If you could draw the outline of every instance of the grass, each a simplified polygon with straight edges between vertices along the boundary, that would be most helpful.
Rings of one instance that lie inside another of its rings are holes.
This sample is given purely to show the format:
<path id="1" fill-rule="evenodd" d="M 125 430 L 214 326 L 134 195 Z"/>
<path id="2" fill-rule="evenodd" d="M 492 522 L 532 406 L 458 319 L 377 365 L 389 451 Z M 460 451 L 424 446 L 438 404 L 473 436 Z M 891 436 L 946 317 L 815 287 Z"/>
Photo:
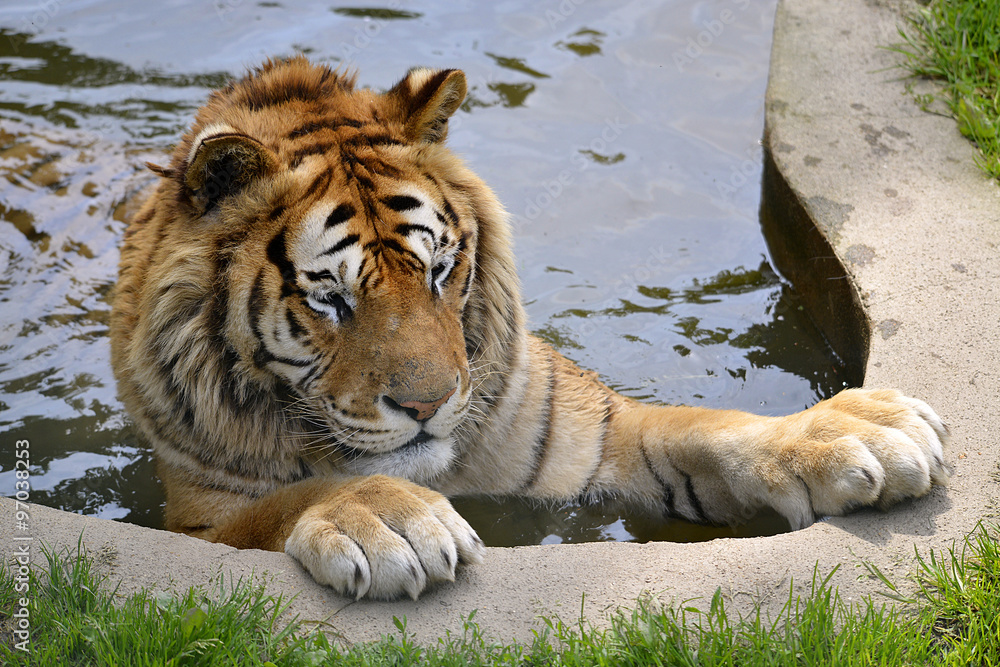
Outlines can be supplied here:
<path id="1" fill-rule="evenodd" d="M 904 42 L 892 48 L 905 57 L 904 68 L 914 75 L 940 80 L 944 85 L 943 92 L 918 95 L 917 100 L 925 110 L 937 99 L 943 101 L 957 121 L 960 131 L 981 149 L 976 165 L 993 178 L 1000 179 L 1000 0 L 933 0 L 927 7 L 908 17 L 900 32 Z"/>
<path id="2" fill-rule="evenodd" d="M 542 619 L 531 643 L 500 643 L 485 636 L 471 614 L 460 635 L 448 635 L 429 645 L 420 645 L 406 629 L 405 620 L 396 619 L 397 632 L 379 641 L 347 647 L 304 623 L 282 621 L 285 603 L 242 581 L 206 593 L 193 588 L 180 598 L 144 593 L 122 599 L 93 569 L 91 559 L 79 550 L 58 555 L 46 551 L 47 566 L 30 572 L 30 653 L 15 649 L 10 626 L 19 603 L 14 588 L 16 570 L 6 564 L 0 570 L 0 665 L 412 665 L 569 665 L 1000 665 L 1000 550 L 996 528 L 980 527 L 957 548 L 916 556 L 915 583 L 905 590 L 869 564 L 869 573 L 882 581 L 891 600 L 847 604 L 830 585 L 830 576 L 814 575 L 810 595 L 800 599 L 792 595 L 776 619 L 765 619 L 760 612 L 742 620 L 730 618 L 718 591 L 705 610 L 689 603 L 669 609 L 648 600 L 614 613 L 607 628 L 596 628 L 584 621 L 566 622 L 557 617 Z"/>
<path id="3" fill-rule="evenodd" d="M 92 561 L 80 547 L 75 552 L 58 555 L 46 550 L 47 567 L 29 574 L 30 651 L 27 655 L 14 647 L 19 638 L 10 638 L 10 617 L 20 609 L 18 599 L 26 594 L 15 592 L 15 570 L 5 566 L 0 575 L 0 623 L 5 635 L 0 641 L 0 664 L 75 665 L 106 665 L 263 664 L 258 656 L 273 656 L 280 660 L 300 648 L 292 634 L 296 626 L 277 622 L 284 608 L 282 600 L 265 596 L 261 590 L 238 584 L 223 592 L 221 581 L 216 596 L 192 588 L 181 598 L 145 592 L 120 600 L 116 588 L 109 588 L 107 580 L 93 572 Z"/>

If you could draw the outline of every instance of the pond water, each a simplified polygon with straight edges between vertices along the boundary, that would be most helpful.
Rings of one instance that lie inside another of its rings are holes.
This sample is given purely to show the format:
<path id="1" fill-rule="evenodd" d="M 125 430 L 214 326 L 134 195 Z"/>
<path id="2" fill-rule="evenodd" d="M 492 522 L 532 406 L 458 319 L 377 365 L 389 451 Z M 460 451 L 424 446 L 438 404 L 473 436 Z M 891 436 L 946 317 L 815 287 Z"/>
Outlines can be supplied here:
<path id="1" fill-rule="evenodd" d="M 148 447 L 132 429 L 116 397 L 107 336 L 110 302 L 127 200 L 151 179 L 138 165 L 167 153 L 211 90 L 267 56 L 305 53 L 313 59 L 356 67 L 363 85 L 386 89 L 414 65 L 463 68 L 471 94 L 452 124 L 449 143 L 497 192 L 512 213 L 524 297 L 533 330 L 624 394 L 649 400 L 783 414 L 804 408 L 844 386 L 845 371 L 808 318 L 793 290 L 772 268 L 759 223 L 763 107 L 774 0 L 588 0 L 475 2 L 405 1 L 347 4 L 229 0 L 199 3 L 47 0 L 0 7 L 0 494 L 14 495 L 14 441 L 30 440 L 32 501 L 67 510 L 158 527 L 163 501 Z M 687 540 L 782 531 L 782 522 L 764 518 L 737 532 L 655 522 L 577 506 L 540 508 L 516 501 L 465 499 L 455 502 L 489 544 L 503 545 L 602 540 Z"/>

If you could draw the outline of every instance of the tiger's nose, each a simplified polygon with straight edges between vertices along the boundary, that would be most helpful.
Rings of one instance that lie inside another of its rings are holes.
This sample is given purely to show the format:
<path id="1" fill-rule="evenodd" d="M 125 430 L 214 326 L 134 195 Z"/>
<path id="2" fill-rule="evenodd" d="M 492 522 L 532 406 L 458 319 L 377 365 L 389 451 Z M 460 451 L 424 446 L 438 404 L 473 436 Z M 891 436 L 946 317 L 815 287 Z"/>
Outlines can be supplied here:
<path id="1" fill-rule="evenodd" d="M 443 404 L 447 402 L 451 396 L 455 393 L 456 389 L 452 388 L 447 394 L 438 399 L 428 402 L 413 400 L 398 402 L 387 395 L 383 396 L 384 402 L 391 408 L 405 412 L 412 418 L 421 422 L 431 418 Z"/>

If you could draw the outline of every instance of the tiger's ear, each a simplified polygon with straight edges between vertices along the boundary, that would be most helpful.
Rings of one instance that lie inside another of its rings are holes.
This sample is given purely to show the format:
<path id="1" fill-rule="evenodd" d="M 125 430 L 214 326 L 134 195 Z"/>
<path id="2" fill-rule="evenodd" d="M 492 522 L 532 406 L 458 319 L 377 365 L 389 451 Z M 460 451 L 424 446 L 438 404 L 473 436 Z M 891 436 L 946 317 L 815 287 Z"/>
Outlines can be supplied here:
<path id="1" fill-rule="evenodd" d="M 225 197 L 238 193 L 257 178 L 277 171 L 280 164 L 279 159 L 275 153 L 255 139 L 223 123 L 207 127 L 197 135 L 190 150 L 183 180 L 192 202 L 204 214 Z"/>
<path id="2" fill-rule="evenodd" d="M 413 69 L 385 95 L 396 105 L 406 129 L 406 137 L 411 141 L 432 143 L 443 141 L 447 134 L 447 121 L 455 112 L 466 96 L 467 90 L 466 78 L 462 70 L 452 69 L 445 70 Z"/>

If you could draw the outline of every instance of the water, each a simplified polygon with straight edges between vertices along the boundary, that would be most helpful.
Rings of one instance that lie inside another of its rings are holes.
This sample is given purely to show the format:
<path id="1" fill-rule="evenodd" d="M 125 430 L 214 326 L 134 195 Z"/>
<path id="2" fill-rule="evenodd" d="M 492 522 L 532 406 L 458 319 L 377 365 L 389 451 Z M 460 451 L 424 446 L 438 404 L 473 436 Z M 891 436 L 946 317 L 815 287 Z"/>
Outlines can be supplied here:
<path id="1" fill-rule="evenodd" d="M 627 396 L 781 415 L 807 406 L 843 387 L 845 372 L 810 322 L 791 288 L 773 271 L 758 221 L 763 105 L 774 2 L 739 0 L 496 2 L 287 3 L 228 0 L 201 3 L 52 0 L 0 8 L 0 422 L 0 494 L 14 494 L 14 440 L 30 440 L 32 502 L 157 527 L 163 502 L 148 448 L 129 424 L 115 393 L 107 338 L 109 302 L 128 199 L 151 179 L 139 166 L 147 159 L 160 162 L 212 88 L 270 55 L 308 54 L 313 59 L 357 67 L 363 85 L 386 89 L 414 65 L 464 68 L 470 84 L 470 96 L 452 124 L 450 144 L 496 190 L 513 215 L 519 266 L 532 329 Z M 526 503 L 464 499 L 456 503 L 491 545 L 597 540 L 703 539 L 719 535 L 768 533 L 783 529 L 782 522 L 764 518 L 739 532 L 661 523 L 585 507 L 538 508 Z"/>

